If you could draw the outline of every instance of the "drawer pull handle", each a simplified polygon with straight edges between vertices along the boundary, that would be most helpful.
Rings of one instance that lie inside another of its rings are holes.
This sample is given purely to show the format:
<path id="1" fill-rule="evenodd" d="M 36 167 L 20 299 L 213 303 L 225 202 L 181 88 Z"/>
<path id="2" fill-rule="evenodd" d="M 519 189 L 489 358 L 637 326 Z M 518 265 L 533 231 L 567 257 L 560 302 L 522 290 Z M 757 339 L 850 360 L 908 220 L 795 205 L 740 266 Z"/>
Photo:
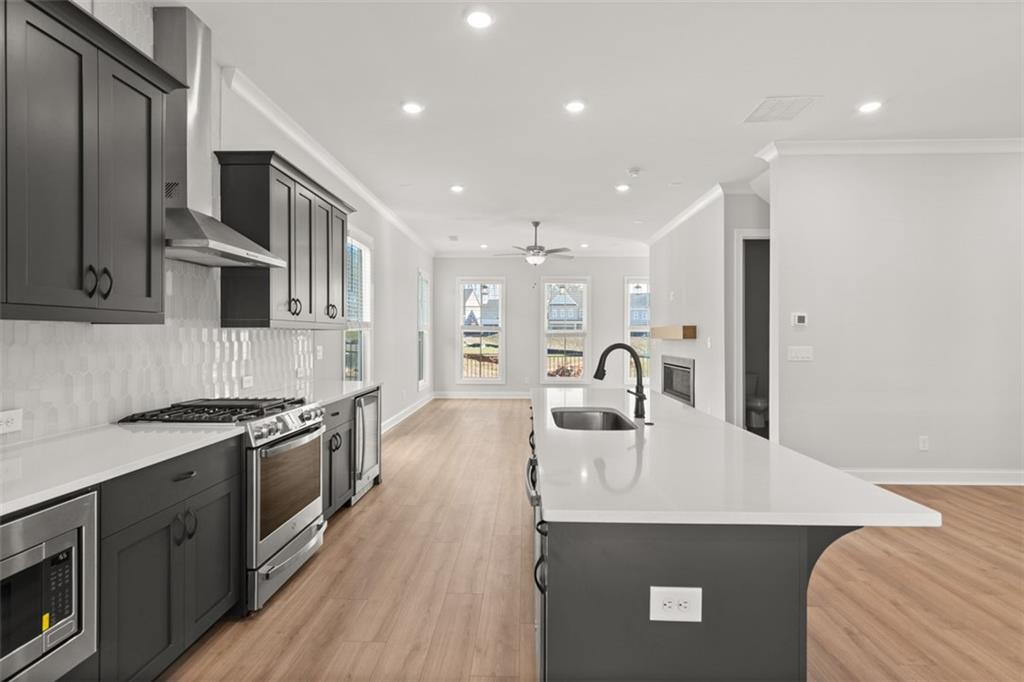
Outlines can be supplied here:
<path id="1" fill-rule="evenodd" d="M 183 542 L 185 538 L 186 532 L 185 524 L 181 513 L 176 513 L 171 524 L 172 537 L 174 544 L 180 546 Z M 179 524 L 181 528 L 181 532 L 180 537 L 175 529 Z"/>
<path id="2" fill-rule="evenodd" d="M 194 537 L 198 527 L 198 518 L 190 508 L 186 510 L 184 517 L 184 525 L 187 538 L 191 539 Z M 191 525 L 189 522 L 191 517 Z"/>
<path id="3" fill-rule="evenodd" d="M 197 471 L 193 470 L 180 474 L 179 474 L 173 478 L 173 482 L 180 482 L 194 478 L 197 476 Z"/>

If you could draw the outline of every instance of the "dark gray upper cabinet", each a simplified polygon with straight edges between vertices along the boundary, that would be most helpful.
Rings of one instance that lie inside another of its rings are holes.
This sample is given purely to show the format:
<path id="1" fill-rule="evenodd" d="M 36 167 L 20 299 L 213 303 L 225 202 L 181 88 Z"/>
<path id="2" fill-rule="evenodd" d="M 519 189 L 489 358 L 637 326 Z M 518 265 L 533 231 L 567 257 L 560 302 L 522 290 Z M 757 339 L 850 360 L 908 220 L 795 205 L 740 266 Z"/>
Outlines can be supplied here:
<path id="1" fill-rule="evenodd" d="M 162 323 L 163 239 L 162 177 L 164 93 L 184 86 L 72 2 L 5 2 L 4 31 L 4 116 L 6 132 L 4 175 L 3 261 L 5 273 L 0 294 L 0 316 L 7 318 L 139 323 Z"/>
<path id="2" fill-rule="evenodd" d="M 273 151 L 217 151 L 221 169 L 221 217 L 223 221 L 288 262 L 288 269 L 226 268 L 221 273 L 221 303 L 222 325 L 226 327 L 275 327 L 317 329 L 342 328 L 344 320 L 344 252 L 347 235 L 347 217 L 354 209 Z"/>

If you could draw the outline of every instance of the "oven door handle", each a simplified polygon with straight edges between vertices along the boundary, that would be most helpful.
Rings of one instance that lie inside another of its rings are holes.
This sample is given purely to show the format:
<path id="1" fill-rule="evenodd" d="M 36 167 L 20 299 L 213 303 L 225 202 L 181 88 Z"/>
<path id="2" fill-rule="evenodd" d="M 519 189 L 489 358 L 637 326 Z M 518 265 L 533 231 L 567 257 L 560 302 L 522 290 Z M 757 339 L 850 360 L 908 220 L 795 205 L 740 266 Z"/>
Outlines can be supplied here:
<path id="1" fill-rule="evenodd" d="M 262 571 L 264 579 L 270 580 L 276 572 L 286 567 L 294 561 L 305 558 L 322 543 L 324 530 L 327 524 L 325 519 L 318 524 L 313 536 L 304 546 L 282 562 L 278 564 L 271 565 Z"/>
<path id="2" fill-rule="evenodd" d="M 259 449 L 259 454 L 261 459 L 269 458 L 284 452 L 309 443 L 322 436 L 327 429 L 322 425 L 300 437 L 292 438 L 278 445 L 272 447 Z"/>
<path id="3" fill-rule="evenodd" d="M 21 571 L 28 567 L 42 562 L 46 557 L 46 543 L 41 543 L 0 561 L 0 578 L 4 579 Z"/>

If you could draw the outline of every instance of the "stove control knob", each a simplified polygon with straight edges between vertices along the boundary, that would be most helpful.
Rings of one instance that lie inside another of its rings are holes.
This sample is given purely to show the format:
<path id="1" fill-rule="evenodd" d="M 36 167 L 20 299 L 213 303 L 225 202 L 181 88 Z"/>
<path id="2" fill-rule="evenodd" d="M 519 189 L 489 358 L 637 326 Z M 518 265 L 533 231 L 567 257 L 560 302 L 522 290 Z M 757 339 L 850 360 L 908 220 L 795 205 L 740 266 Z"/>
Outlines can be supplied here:
<path id="1" fill-rule="evenodd" d="M 301 413 L 300 418 L 303 422 L 307 422 L 311 420 L 313 416 L 311 411 L 303 411 L 305 412 Z"/>
<path id="2" fill-rule="evenodd" d="M 259 440 L 267 436 L 268 432 L 266 427 L 261 425 L 256 425 L 253 430 L 255 439 Z"/>
<path id="3" fill-rule="evenodd" d="M 277 422 L 273 422 L 268 426 L 267 430 L 269 435 L 277 435 L 279 432 L 279 427 Z"/>

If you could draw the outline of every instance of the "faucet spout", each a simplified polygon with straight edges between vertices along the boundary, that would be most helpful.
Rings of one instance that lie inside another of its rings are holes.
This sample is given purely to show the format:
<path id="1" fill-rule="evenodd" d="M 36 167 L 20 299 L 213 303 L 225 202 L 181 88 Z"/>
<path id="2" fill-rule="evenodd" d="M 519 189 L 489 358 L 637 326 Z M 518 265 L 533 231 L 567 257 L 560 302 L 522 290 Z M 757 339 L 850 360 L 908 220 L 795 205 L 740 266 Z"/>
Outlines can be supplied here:
<path id="1" fill-rule="evenodd" d="M 646 398 L 643 386 L 643 374 L 640 356 L 632 346 L 619 342 L 610 345 L 601 353 L 597 367 L 593 376 L 598 380 L 603 380 L 606 375 L 605 365 L 608 357 L 612 351 L 619 349 L 624 350 L 629 353 L 634 364 L 637 382 L 635 391 L 627 391 L 636 397 L 635 403 L 634 418 L 645 419 L 645 402 Z"/>

